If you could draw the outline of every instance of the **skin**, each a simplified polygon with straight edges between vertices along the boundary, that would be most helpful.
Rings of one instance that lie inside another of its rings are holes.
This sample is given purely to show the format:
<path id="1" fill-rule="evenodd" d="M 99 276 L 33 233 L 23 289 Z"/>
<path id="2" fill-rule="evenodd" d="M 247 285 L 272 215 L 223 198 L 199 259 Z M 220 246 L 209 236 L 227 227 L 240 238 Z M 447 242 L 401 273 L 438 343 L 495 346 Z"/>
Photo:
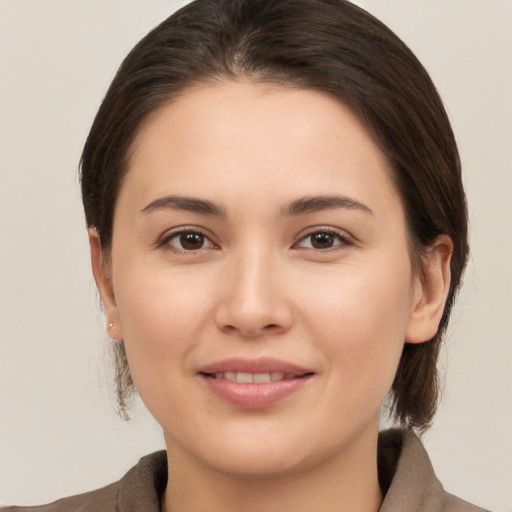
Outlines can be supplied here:
<path id="1" fill-rule="evenodd" d="M 110 257 L 105 259 L 95 230 L 90 231 L 92 262 L 112 337 L 124 341 L 135 386 L 146 406 L 163 427 L 171 476 L 163 504 L 164 510 L 325 511 L 377 511 L 382 500 L 377 478 L 376 449 L 380 410 L 394 377 L 404 342 L 419 343 L 430 339 L 437 330 L 449 284 L 450 238 L 441 235 L 426 253 L 421 274 L 412 268 L 403 208 L 386 160 L 363 126 L 344 105 L 326 95 L 312 91 L 245 82 L 223 81 L 195 88 L 153 113 L 141 128 L 115 208 L 113 243 Z M 202 366 L 231 357 L 257 358 L 263 356 L 278 358 L 308 369 L 313 375 L 299 391 L 265 408 L 247 409 L 229 404 L 211 393 L 197 373 Z M 165 207 L 158 200 L 171 196 L 191 197 L 216 203 L 222 215 Z M 305 198 L 335 196 L 355 202 L 310 209 L 299 213 L 286 211 L 292 203 Z M 179 232 L 198 232 L 193 245 L 184 247 Z"/>

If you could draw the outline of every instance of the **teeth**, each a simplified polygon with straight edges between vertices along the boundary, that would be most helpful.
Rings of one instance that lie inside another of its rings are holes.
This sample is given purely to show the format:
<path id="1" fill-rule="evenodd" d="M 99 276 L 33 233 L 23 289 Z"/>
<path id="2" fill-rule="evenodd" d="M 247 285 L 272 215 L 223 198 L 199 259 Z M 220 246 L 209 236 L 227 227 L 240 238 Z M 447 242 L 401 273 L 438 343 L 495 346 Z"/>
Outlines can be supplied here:
<path id="1" fill-rule="evenodd" d="M 253 377 L 253 382 L 256 383 L 267 383 L 271 382 L 271 377 L 269 373 L 263 373 L 261 374 L 254 374 Z"/>
<path id="2" fill-rule="evenodd" d="M 236 377 L 236 382 L 241 383 L 252 383 L 253 381 L 253 375 L 249 373 L 243 372 L 237 372 Z"/>
<path id="3" fill-rule="evenodd" d="M 292 374 L 285 374 L 281 372 L 260 373 L 254 374 L 246 372 L 218 372 L 213 375 L 215 379 L 224 379 L 233 382 L 241 383 L 245 384 L 250 383 L 267 383 L 280 381 L 286 379 L 291 379 L 296 376 Z"/>

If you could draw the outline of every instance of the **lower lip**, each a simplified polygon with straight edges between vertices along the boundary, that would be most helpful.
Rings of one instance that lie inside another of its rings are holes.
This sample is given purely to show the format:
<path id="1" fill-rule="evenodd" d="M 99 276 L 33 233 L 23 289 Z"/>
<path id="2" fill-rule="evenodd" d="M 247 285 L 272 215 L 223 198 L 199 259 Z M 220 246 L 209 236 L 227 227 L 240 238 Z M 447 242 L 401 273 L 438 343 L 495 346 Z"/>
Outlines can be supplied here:
<path id="1" fill-rule="evenodd" d="M 201 375 L 211 392 L 224 401 L 236 406 L 247 409 L 255 409 L 267 407 L 275 404 L 303 388 L 309 381 L 312 375 L 307 375 L 302 377 L 267 383 L 255 383 L 243 384 L 226 380 L 209 377 L 205 375 Z"/>

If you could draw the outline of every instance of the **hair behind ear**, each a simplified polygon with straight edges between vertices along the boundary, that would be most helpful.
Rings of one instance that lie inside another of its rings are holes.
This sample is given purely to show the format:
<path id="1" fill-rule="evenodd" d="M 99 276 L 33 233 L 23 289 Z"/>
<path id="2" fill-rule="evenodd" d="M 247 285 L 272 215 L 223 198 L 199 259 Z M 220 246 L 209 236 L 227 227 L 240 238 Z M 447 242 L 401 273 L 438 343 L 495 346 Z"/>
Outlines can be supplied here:
<path id="1" fill-rule="evenodd" d="M 443 321 L 451 288 L 451 271 L 450 267 L 453 248 L 452 240 L 446 235 L 439 235 L 431 246 L 427 248 L 421 256 L 421 267 L 416 278 L 419 282 L 418 293 L 407 329 L 404 347 L 400 363 L 392 387 L 391 403 L 394 419 L 406 426 L 422 432 L 426 430 L 433 420 L 437 407 L 440 389 L 437 363 L 442 335 L 446 325 Z"/>
<path id="2" fill-rule="evenodd" d="M 408 428 L 413 428 L 421 433 L 427 430 L 431 424 L 436 413 L 440 391 L 438 371 L 436 365 L 440 347 L 440 336 L 436 335 L 432 340 L 423 343 L 415 344 L 405 343 L 402 354 L 400 363 L 392 385 L 390 403 L 393 419 Z"/>

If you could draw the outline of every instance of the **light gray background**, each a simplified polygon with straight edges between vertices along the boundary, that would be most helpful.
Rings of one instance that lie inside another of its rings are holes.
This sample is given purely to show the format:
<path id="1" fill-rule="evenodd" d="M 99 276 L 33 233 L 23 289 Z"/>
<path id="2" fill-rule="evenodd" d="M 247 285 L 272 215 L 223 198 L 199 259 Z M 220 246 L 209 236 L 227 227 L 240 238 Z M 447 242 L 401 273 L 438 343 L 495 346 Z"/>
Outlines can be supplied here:
<path id="1" fill-rule="evenodd" d="M 82 145 L 103 94 L 120 61 L 138 39 L 184 1 L 158 0 L 0 0 L 0 503 L 37 504 L 104 485 L 120 477 L 141 455 L 163 446 L 159 428 L 140 407 L 132 424 L 125 424 L 114 415 L 105 350 L 107 343 L 91 274 L 76 171 Z M 512 511 L 512 338 L 511 334 L 512 246 L 512 2 L 508 0 L 369 0 L 357 2 L 382 19 L 406 41 L 429 69 L 446 103 L 460 145 L 471 215 L 472 257 L 442 360 L 447 369 L 444 398 L 437 421 L 425 438 L 436 469 L 447 490 L 499 512 Z"/>

